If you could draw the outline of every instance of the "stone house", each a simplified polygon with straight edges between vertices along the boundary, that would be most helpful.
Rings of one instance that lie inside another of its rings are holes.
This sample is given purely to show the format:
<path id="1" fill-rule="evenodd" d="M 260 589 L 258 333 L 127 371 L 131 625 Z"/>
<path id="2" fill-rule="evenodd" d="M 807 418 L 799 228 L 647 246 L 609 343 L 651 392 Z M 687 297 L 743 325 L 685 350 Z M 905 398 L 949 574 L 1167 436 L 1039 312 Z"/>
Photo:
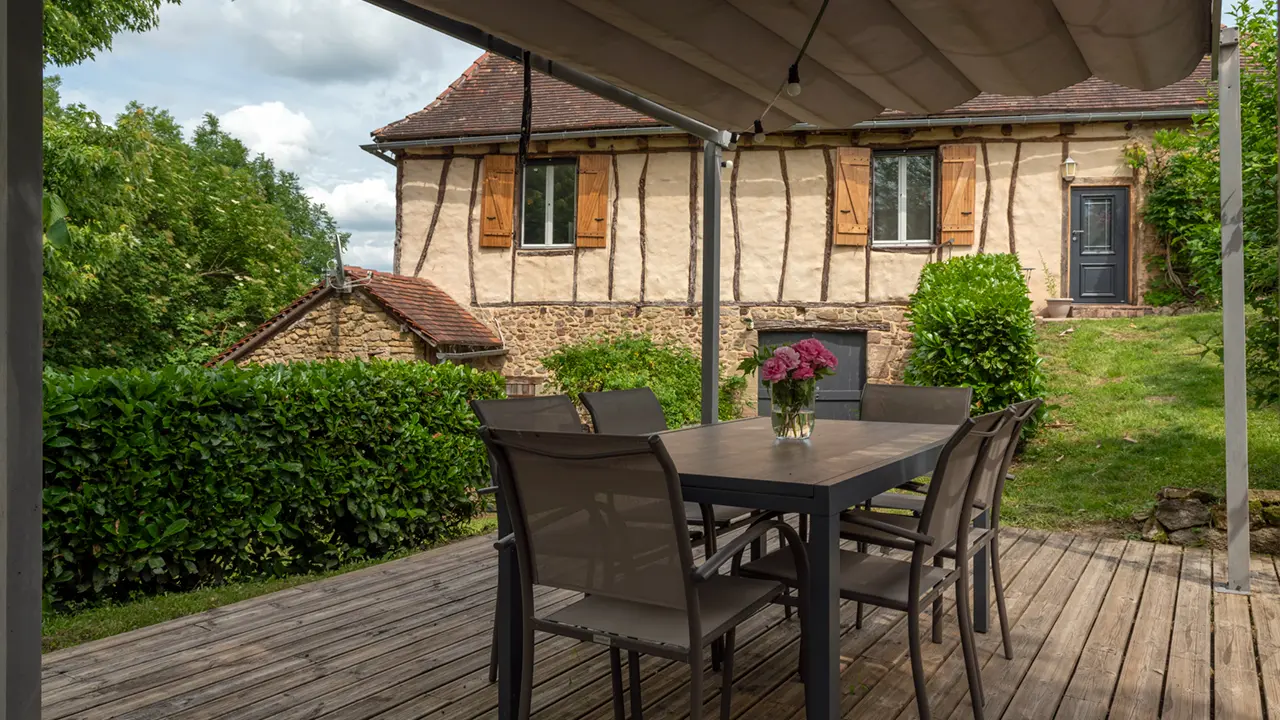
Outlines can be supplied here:
<path id="1" fill-rule="evenodd" d="M 432 362 L 455 361 L 487 370 L 500 369 L 505 350 L 501 338 L 429 280 L 347 266 L 345 272 L 348 281 L 342 289 L 327 278 L 209 362 L 210 365 L 284 362 L 333 358 L 386 359 Z"/>
<path id="2" fill-rule="evenodd" d="M 1207 58 L 1190 78 L 1158 91 L 1143 92 L 1092 79 L 1040 98 L 984 94 L 936 116 L 891 112 L 839 132 L 803 128 L 738 138 L 723 172 L 721 351 L 729 368 L 759 343 L 778 343 L 812 333 L 845 350 L 850 365 L 827 391 L 855 393 L 864 381 L 899 379 L 910 343 L 903 312 L 923 266 L 963 253 L 1016 252 L 1038 309 L 1053 286 L 1076 302 L 1076 314 L 1138 313 L 1148 280 L 1147 262 L 1158 246 L 1140 219 L 1142 180 L 1126 161 L 1126 147 L 1147 144 L 1159 128 L 1186 126 L 1204 106 Z M 522 88 L 522 69 L 506 59 L 485 54 L 426 108 L 374 131 L 368 150 L 397 166 L 394 272 L 429 279 L 509 340 L 508 353 L 500 362 L 508 377 L 540 378 L 539 359 L 560 343 L 603 333 L 639 331 L 697 346 L 700 322 L 701 142 L 649 118 L 535 72 L 533 80 L 532 136 L 524 190 L 523 232 L 514 233 L 514 183 Z"/>

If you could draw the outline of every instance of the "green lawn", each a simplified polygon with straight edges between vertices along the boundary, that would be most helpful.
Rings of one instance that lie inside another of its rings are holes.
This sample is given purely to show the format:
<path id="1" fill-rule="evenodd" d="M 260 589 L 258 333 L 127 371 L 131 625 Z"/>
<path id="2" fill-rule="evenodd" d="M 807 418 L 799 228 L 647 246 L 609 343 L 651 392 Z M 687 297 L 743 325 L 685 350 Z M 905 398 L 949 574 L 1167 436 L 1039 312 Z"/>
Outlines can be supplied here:
<path id="1" fill-rule="evenodd" d="M 1158 489 L 1167 485 L 1201 488 L 1222 496 L 1225 480 L 1222 364 L 1213 356 L 1202 358 L 1196 338 L 1204 338 L 1222 326 L 1219 314 L 1041 324 L 1041 351 L 1049 378 L 1052 409 L 1049 427 L 1030 443 L 1013 471 L 1016 477 L 1005 489 L 1004 519 L 1008 523 L 1031 527 L 1068 528 L 1127 519 L 1133 511 L 1151 504 Z M 1280 410 L 1251 408 L 1249 419 L 1250 483 L 1254 488 L 1280 488 Z"/>
<path id="2" fill-rule="evenodd" d="M 43 652 L 49 652 L 226 605 L 239 601 L 396 559 L 413 553 L 402 553 L 389 557 L 352 563 L 328 572 L 234 583 L 182 593 L 175 593 L 104 605 L 75 612 L 46 614 L 43 620 Z M 496 528 L 496 521 L 490 515 L 472 521 L 463 537 L 490 532 Z"/>

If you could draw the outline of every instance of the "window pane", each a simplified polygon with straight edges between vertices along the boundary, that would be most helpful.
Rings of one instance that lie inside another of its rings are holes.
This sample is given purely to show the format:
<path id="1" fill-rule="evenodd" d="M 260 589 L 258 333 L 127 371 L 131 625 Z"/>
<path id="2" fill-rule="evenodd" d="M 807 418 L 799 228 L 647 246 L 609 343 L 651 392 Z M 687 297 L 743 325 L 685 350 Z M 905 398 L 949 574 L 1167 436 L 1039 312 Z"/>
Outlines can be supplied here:
<path id="1" fill-rule="evenodd" d="M 551 242 L 557 244 L 574 244 L 576 237 L 575 219 L 576 201 L 576 184 L 577 170 L 574 164 L 558 164 L 553 166 L 553 222 Z"/>
<path id="2" fill-rule="evenodd" d="M 899 180 L 899 157 L 874 157 L 873 167 L 874 171 L 874 196 L 872 241 L 890 242 L 899 240 L 898 214 Z"/>
<path id="3" fill-rule="evenodd" d="M 929 156 L 915 155 L 902 158 L 906 164 L 906 176 L 907 184 L 905 190 L 906 218 L 906 229 L 905 240 L 914 241 L 932 241 L 934 227 L 933 212 L 933 158 Z"/>
<path id="4" fill-rule="evenodd" d="M 547 174 L 549 167 L 545 165 L 528 165 L 525 169 L 524 220 L 524 232 L 522 241 L 524 245 L 544 245 L 547 240 L 545 236 L 546 202 L 545 192 Z"/>
<path id="5" fill-rule="evenodd" d="M 1083 204 L 1084 226 L 1082 254 L 1111 254 L 1114 250 L 1114 242 L 1112 236 L 1112 199 L 1108 197 L 1084 198 Z"/>

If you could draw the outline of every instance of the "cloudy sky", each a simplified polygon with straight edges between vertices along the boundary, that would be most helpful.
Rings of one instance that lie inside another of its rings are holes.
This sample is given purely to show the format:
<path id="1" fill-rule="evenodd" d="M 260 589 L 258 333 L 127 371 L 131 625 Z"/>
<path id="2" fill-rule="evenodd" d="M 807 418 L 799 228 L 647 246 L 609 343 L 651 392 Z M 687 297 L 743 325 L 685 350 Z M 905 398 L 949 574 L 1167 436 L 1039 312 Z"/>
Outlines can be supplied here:
<path id="1" fill-rule="evenodd" d="M 312 197 L 324 203 L 353 238 L 345 258 L 348 263 L 389 270 L 394 236 L 394 168 L 359 149 L 371 130 L 425 106 L 480 55 L 480 51 L 358 0 L 185 0 L 182 5 L 163 5 L 157 30 L 118 36 L 111 51 L 78 67 L 50 69 L 63 77 L 63 100 L 82 103 L 111 119 L 131 100 L 166 109 L 190 131 L 206 112 L 219 116 L 225 129 L 284 168 L 296 172 Z"/>

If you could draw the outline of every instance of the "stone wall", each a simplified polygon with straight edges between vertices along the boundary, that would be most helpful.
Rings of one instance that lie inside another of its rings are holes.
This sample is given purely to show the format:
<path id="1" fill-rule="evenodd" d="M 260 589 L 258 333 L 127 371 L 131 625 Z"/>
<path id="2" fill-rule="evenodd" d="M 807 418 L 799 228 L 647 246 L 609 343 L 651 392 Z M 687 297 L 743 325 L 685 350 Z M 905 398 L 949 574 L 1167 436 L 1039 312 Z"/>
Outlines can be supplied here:
<path id="1" fill-rule="evenodd" d="M 381 358 L 413 361 L 427 359 L 428 353 L 425 343 L 359 291 L 346 296 L 335 296 L 321 302 L 303 317 L 271 338 L 239 360 L 239 364 L 302 361 L 332 358 L 359 359 Z"/>
<path id="2" fill-rule="evenodd" d="M 508 377 L 545 377 L 540 360 L 561 345 L 603 335 L 645 333 L 662 342 L 678 343 L 699 350 L 702 314 L 699 307 L 665 306 L 579 306 L 549 305 L 482 308 L 474 311 L 480 318 L 501 331 L 509 350 L 501 370 Z M 849 307 L 772 305 L 722 308 L 720 315 L 720 358 L 728 373 L 757 347 L 759 326 L 775 329 L 859 329 L 867 333 L 867 378 L 877 382 L 900 381 L 910 345 L 910 335 L 904 320 L 905 306 L 891 305 Z"/>

